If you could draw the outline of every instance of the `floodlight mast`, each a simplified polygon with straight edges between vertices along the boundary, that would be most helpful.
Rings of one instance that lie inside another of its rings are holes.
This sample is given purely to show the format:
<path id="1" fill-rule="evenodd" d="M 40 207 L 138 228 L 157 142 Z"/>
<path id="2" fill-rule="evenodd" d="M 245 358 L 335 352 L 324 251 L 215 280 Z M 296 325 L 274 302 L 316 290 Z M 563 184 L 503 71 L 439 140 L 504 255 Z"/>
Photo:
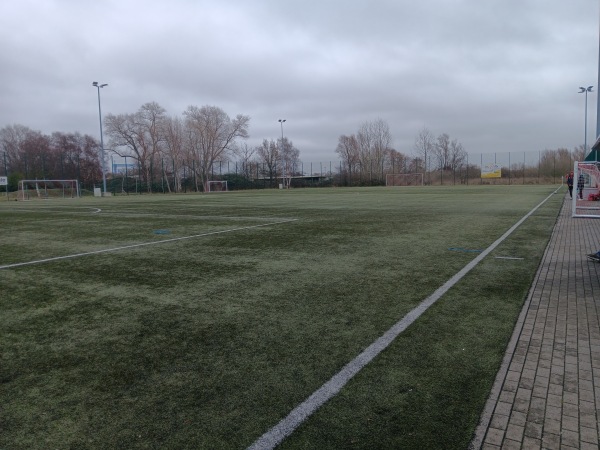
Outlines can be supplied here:
<path id="1" fill-rule="evenodd" d="M 278 119 L 281 125 L 281 136 L 282 134 L 281 141 L 281 158 L 282 170 L 281 168 L 282 174 L 282 187 L 285 188 L 285 180 L 284 159 L 284 140 L 283 127 L 283 123 L 286 122 L 286 119 Z"/>
<path id="2" fill-rule="evenodd" d="M 580 90 L 579 93 L 585 93 L 585 113 L 584 138 L 584 157 L 587 156 L 587 117 L 588 103 L 587 98 L 588 92 L 593 92 L 593 86 L 588 86 L 587 88 L 583 87 L 579 87 Z"/>
<path id="3" fill-rule="evenodd" d="M 98 95 L 98 102 L 99 116 L 100 128 L 101 150 L 101 166 L 103 182 L 103 196 L 106 196 L 107 192 L 106 181 L 105 162 L 105 158 L 103 140 L 103 135 L 102 120 L 101 111 L 100 92 L 100 88 L 103 88 L 109 85 L 107 84 L 99 84 L 96 80 L 91 84 L 95 87 L 97 87 Z"/>

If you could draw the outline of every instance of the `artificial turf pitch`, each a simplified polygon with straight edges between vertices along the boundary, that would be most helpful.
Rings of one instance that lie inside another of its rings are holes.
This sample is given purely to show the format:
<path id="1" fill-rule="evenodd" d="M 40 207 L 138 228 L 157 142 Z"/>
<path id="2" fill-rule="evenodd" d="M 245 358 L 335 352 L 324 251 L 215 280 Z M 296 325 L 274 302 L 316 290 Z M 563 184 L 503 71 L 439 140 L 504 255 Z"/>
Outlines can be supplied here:
<path id="1" fill-rule="evenodd" d="M 0 203 L 0 448 L 247 448 L 406 314 L 472 260 L 528 212 L 556 190 L 556 186 L 467 186 L 461 187 L 306 189 L 302 190 L 234 192 L 204 195 L 159 195 Z M 554 195 L 512 234 L 280 445 L 284 448 L 467 448 L 516 321 L 562 203 L 562 195 Z"/>

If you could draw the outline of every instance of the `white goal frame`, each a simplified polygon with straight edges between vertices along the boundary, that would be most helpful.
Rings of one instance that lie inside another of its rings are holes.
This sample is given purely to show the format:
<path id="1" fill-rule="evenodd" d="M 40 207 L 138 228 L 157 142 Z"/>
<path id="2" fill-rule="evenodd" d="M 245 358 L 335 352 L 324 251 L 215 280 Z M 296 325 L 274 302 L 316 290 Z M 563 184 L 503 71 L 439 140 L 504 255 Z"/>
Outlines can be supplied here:
<path id="1" fill-rule="evenodd" d="M 600 162 L 576 162 L 574 163 L 573 178 L 572 217 L 587 218 L 600 218 L 600 200 L 593 200 L 594 197 L 600 196 Z M 585 183 L 583 189 L 583 198 L 579 199 L 578 179 L 581 172 L 584 176 Z"/>
<path id="2" fill-rule="evenodd" d="M 208 188 L 207 192 L 213 193 L 214 192 L 227 192 L 228 190 L 228 185 L 226 180 L 222 180 L 224 181 L 208 181 L 207 184 L 207 188 Z"/>
<path id="3" fill-rule="evenodd" d="M 424 186 L 424 180 L 423 173 L 405 173 L 403 174 L 386 174 L 386 187 L 411 186 Z"/>
<path id="4" fill-rule="evenodd" d="M 36 180 L 20 180 L 18 183 L 17 200 L 45 199 L 68 198 L 79 198 L 81 195 L 78 180 L 73 179 L 67 180 L 57 180 L 40 179 Z M 59 195 L 49 195 L 51 192 Z"/>

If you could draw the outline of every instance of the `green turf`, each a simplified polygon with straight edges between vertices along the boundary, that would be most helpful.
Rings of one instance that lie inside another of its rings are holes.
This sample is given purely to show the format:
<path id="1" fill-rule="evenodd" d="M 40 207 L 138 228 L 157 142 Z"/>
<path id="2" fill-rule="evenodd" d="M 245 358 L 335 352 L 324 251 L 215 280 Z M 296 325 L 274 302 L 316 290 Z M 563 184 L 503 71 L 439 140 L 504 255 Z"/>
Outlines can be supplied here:
<path id="1" fill-rule="evenodd" d="M 434 291 L 557 188 L 550 186 L 470 186 L 464 187 L 390 189 L 380 188 L 239 192 L 206 195 L 148 196 L 0 203 L 0 266 L 190 236 L 194 238 L 0 270 L 0 448 L 246 448 L 415 306 Z M 281 448 L 467 448 L 560 206 L 563 195 L 554 196 L 343 389 L 284 442 Z M 498 255 L 524 258 L 520 260 L 495 259 Z"/>

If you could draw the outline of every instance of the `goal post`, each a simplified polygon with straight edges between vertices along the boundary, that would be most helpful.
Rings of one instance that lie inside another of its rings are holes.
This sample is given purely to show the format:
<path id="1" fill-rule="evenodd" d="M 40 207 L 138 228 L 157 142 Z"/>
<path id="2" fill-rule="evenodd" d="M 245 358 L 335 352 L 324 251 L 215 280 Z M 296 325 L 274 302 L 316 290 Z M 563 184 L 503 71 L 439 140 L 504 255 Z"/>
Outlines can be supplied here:
<path id="1" fill-rule="evenodd" d="M 572 217 L 596 218 L 600 218 L 600 162 L 578 162 L 574 162 L 573 179 Z M 582 176 L 583 184 L 579 183 Z"/>
<path id="2" fill-rule="evenodd" d="M 405 186 L 423 186 L 423 173 L 407 173 L 405 174 L 386 174 L 386 187 Z"/>
<path id="3" fill-rule="evenodd" d="M 208 181 L 207 185 L 208 191 L 206 192 L 227 192 L 228 188 L 227 181 Z"/>
<path id="4" fill-rule="evenodd" d="M 18 185 L 17 200 L 47 199 L 70 198 L 78 198 L 81 196 L 78 180 L 51 180 L 44 179 L 40 180 L 19 180 Z"/>

